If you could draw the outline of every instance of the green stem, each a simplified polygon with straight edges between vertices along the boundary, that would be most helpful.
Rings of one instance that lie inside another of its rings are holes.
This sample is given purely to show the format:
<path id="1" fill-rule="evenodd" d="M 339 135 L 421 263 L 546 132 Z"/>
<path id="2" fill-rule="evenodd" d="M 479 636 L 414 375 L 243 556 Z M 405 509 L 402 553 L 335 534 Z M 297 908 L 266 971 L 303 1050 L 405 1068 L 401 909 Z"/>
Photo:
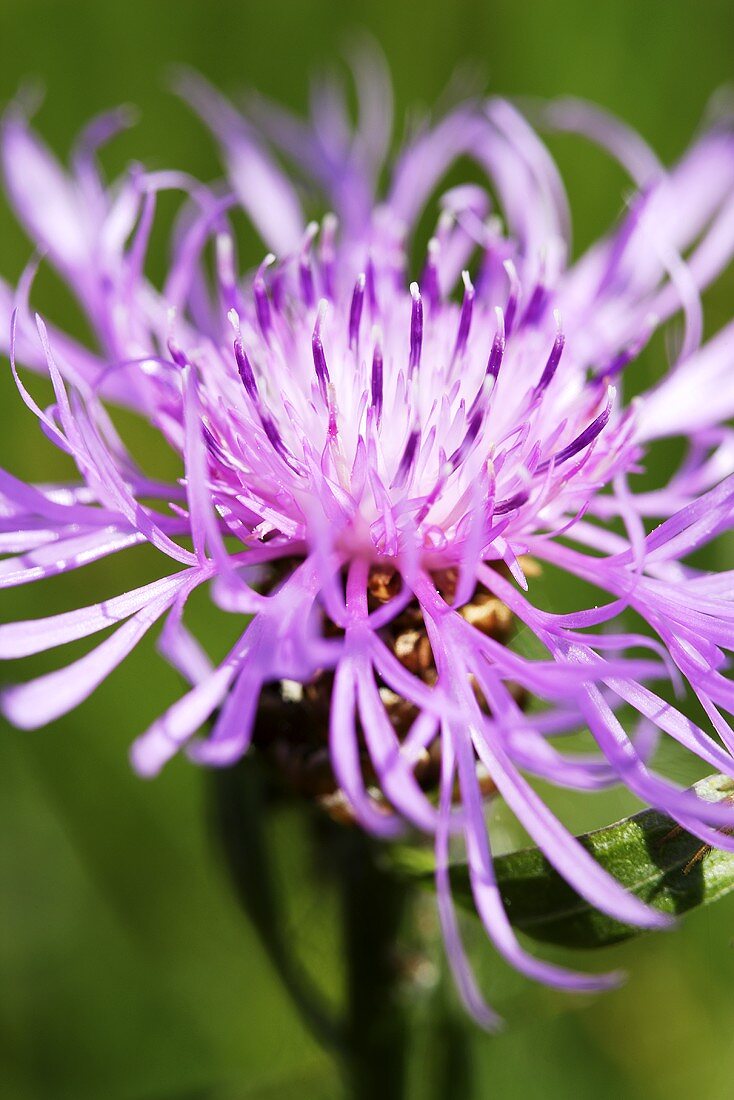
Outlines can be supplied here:
<path id="1" fill-rule="evenodd" d="M 347 1000 L 345 1027 L 344 1059 L 350 1100 L 402 1100 L 405 1094 L 407 1049 L 409 1037 L 409 1024 L 399 990 L 400 964 L 397 947 L 398 937 L 409 893 L 404 883 L 381 868 L 377 843 L 356 828 L 334 827 L 332 841 L 335 868 L 341 893 Z"/>
<path id="2" fill-rule="evenodd" d="M 456 1008 L 451 1005 L 449 996 L 450 978 L 444 972 L 439 988 L 436 992 L 434 1012 L 429 1031 L 429 1046 L 426 1059 L 426 1095 L 434 1100 L 444 1100 L 447 1096 L 462 1100 L 473 1095 L 474 1076 L 470 1036 L 470 1025 L 466 1016 L 457 1015 Z"/>
<path id="3" fill-rule="evenodd" d="M 399 963 L 396 944 L 404 910 L 413 884 L 381 868 L 377 844 L 358 829 L 333 823 L 318 812 L 311 817 L 321 862 L 336 885 L 341 898 L 342 940 L 345 974 L 345 1009 L 338 1014 L 310 977 L 283 931 L 282 909 L 266 830 L 272 806 L 267 775 L 260 762 L 251 757 L 237 767 L 213 773 L 215 823 L 230 875 L 239 900 L 301 1018 L 318 1042 L 338 1059 L 347 1085 L 348 1100 L 404 1100 L 409 1023 L 399 995 Z"/>
<path id="4" fill-rule="evenodd" d="M 266 778 L 257 760 L 247 759 L 236 767 L 213 771 L 214 811 L 215 825 L 237 898 L 258 934 L 262 945 L 304 1023 L 319 1043 L 327 1049 L 336 1050 L 341 1046 L 340 1026 L 334 1013 L 293 952 L 285 936 L 277 880 L 272 871 L 272 856 L 267 842 L 266 827 L 271 807 Z"/>

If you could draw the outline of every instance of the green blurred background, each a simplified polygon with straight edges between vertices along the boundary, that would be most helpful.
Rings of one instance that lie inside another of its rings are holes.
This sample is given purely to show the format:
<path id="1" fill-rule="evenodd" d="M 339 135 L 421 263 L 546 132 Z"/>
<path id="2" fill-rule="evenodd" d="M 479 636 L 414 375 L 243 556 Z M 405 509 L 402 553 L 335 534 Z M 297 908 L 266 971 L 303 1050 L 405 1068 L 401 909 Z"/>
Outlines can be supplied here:
<path id="1" fill-rule="evenodd" d="M 90 701 L 49 730 L 27 735 L 3 726 L 0 738 L 0 1098 L 6 1100 L 129 1100 L 339 1097 L 342 1089 L 335 1069 L 301 1025 L 253 932 L 238 910 L 212 840 L 207 778 L 184 761 L 175 761 L 160 779 L 147 784 L 131 776 L 127 744 L 180 690 L 176 676 L 156 659 L 149 639 Z M 253 86 L 302 109 L 310 76 L 335 59 L 352 30 L 366 27 L 381 42 L 394 73 L 398 118 L 411 103 L 432 103 L 460 63 L 471 61 L 491 91 L 513 95 L 584 95 L 617 112 L 645 135 L 667 160 L 681 152 L 714 90 L 734 77 L 734 8 L 730 2 L 569 0 L 532 4 L 518 0 L 348 4 L 336 0 L 254 3 L 130 0 L 121 3 L 0 0 L 0 99 L 7 101 L 26 78 L 40 77 L 48 92 L 37 122 L 54 149 L 63 155 L 90 114 L 126 101 L 141 108 L 139 125 L 116 141 L 104 161 L 115 172 L 134 157 L 151 167 L 182 167 L 207 180 L 219 174 L 215 153 L 204 132 L 166 88 L 168 68 L 179 61 L 195 66 L 228 91 Z M 496 1039 L 471 1030 L 467 1054 L 474 1097 L 727 1098 L 734 1094 L 734 900 L 691 915 L 675 933 L 642 940 L 580 964 L 625 967 L 631 975 L 625 988 L 598 999 L 573 999 L 530 986 L 496 961 L 470 918 L 465 929 L 486 990 L 509 1024 Z M 273 829 L 288 900 L 288 933 L 329 988 L 339 984 L 332 901 L 311 883 L 299 817 L 285 813 Z M 161 566 L 142 550 L 62 580 L 4 594 L 2 620 L 54 613 L 142 582 Z M 553 142 L 572 195 L 577 243 L 587 243 L 621 209 L 622 174 L 579 141 Z M 0 462 L 26 477 L 45 478 L 68 473 L 16 396 L 6 363 L 0 377 Z M 635 807 L 619 792 L 604 798 L 553 799 L 569 824 L 578 831 L 614 819 Z M 0 204 L 0 271 L 10 279 L 19 275 L 30 249 L 5 206 Z M 425 1031 L 417 1037 L 411 1075 L 415 1097 L 447 1095 L 431 1078 Z M 226 648 L 233 625 L 211 617 L 203 601 L 193 607 L 193 623 L 216 654 Z M 709 326 L 716 329 L 731 312 L 731 276 L 707 298 Z M 70 308 L 62 292 L 45 273 L 38 286 L 41 303 L 60 321 Z M 25 677 L 54 666 L 59 654 L 24 663 Z M 698 777 L 671 755 L 669 766 L 681 781 Z M 430 904 L 420 914 L 427 940 L 434 935 Z M 665 352 L 660 344 L 645 370 L 661 371 Z M 448 1018 L 461 1020 L 449 994 Z"/>

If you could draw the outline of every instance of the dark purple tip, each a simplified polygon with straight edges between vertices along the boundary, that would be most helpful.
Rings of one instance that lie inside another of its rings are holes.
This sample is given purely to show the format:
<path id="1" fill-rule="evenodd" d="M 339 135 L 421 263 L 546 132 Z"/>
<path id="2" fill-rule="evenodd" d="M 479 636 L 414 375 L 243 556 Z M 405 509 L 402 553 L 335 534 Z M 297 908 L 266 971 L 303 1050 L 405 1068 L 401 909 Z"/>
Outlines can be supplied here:
<path id="1" fill-rule="evenodd" d="M 311 249 L 313 241 L 318 232 L 318 226 L 317 222 L 310 222 L 306 229 L 303 240 L 299 260 L 299 281 L 302 300 L 308 309 L 313 308 L 316 300 L 315 294 L 313 272 L 311 260 Z"/>
<path id="2" fill-rule="evenodd" d="M 274 270 L 270 280 L 270 292 L 274 310 L 278 313 L 282 311 L 286 295 L 284 270 L 280 267 Z"/>
<path id="3" fill-rule="evenodd" d="M 383 359 L 381 345 L 378 335 L 375 340 L 372 364 L 371 381 L 371 396 L 372 404 L 375 410 L 378 425 L 380 424 L 383 404 Z"/>
<path id="4" fill-rule="evenodd" d="M 539 322 L 545 310 L 548 300 L 548 290 L 543 282 L 539 282 L 535 287 L 521 321 L 521 325 L 533 326 Z"/>
<path id="5" fill-rule="evenodd" d="M 253 288 L 257 320 L 264 338 L 268 338 L 272 325 L 270 305 L 264 280 L 261 276 L 257 276 L 254 281 Z"/>
<path id="6" fill-rule="evenodd" d="M 595 380 L 604 384 L 620 375 L 633 359 L 637 357 L 648 342 L 657 322 L 657 318 L 649 317 L 644 331 L 624 348 L 596 374 Z"/>
<path id="7" fill-rule="evenodd" d="M 351 301 L 349 320 L 349 348 L 354 349 L 358 346 L 359 330 L 364 300 L 366 280 L 366 275 L 363 273 L 358 276 L 356 281 Z"/>
<path id="8" fill-rule="evenodd" d="M 636 344 L 628 347 L 614 357 L 599 373 L 599 381 L 611 379 L 616 377 L 623 372 L 626 367 L 639 352 L 640 348 Z"/>
<path id="9" fill-rule="evenodd" d="M 259 397 L 257 386 L 253 370 L 245 351 L 241 340 L 238 336 L 234 342 L 234 346 L 235 356 L 239 374 L 244 387 L 249 397 L 256 403 L 258 403 Z"/>
<path id="10" fill-rule="evenodd" d="M 423 336 L 423 305 L 418 284 L 414 282 L 409 286 L 412 300 L 411 311 L 410 342 L 409 367 L 409 374 L 420 365 Z"/>
<path id="11" fill-rule="evenodd" d="M 269 252 L 257 269 L 253 283 L 253 293 L 257 319 L 263 336 L 267 341 L 272 327 L 271 308 L 265 280 L 265 271 L 275 263 L 275 256 Z"/>
<path id="12" fill-rule="evenodd" d="M 170 338 L 167 343 L 169 353 L 175 365 L 182 369 L 188 365 L 188 361 L 185 355 L 172 338 Z"/>
<path id="13" fill-rule="evenodd" d="M 454 470 L 466 457 L 479 432 L 483 419 L 484 413 L 483 409 L 478 408 L 470 414 L 470 418 L 466 433 L 461 443 L 447 460 Z"/>
<path id="14" fill-rule="evenodd" d="M 420 435 L 420 429 L 416 427 L 411 432 L 408 438 L 393 485 L 399 488 L 405 484 L 416 457 Z"/>
<path id="15" fill-rule="evenodd" d="M 520 284 L 516 269 L 512 261 L 506 260 L 503 265 L 510 283 L 508 297 L 504 312 L 505 324 L 505 332 L 508 337 L 512 332 L 517 311 L 520 291 Z"/>
<path id="16" fill-rule="evenodd" d="M 276 451 L 282 454 L 285 448 L 281 435 L 275 423 L 269 415 L 263 413 L 260 418 L 263 428 L 268 439 L 271 443 Z"/>
<path id="17" fill-rule="evenodd" d="M 523 490 L 515 494 L 511 497 L 499 502 L 494 507 L 492 512 L 496 515 L 500 515 L 505 514 L 518 508 L 525 504 L 529 498 L 529 493 Z"/>
<path id="18" fill-rule="evenodd" d="M 202 424 L 202 433 L 206 447 L 212 457 L 218 461 L 226 461 L 226 456 L 211 431 L 206 424 Z"/>
<path id="19" fill-rule="evenodd" d="M 470 279 L 468 272 L 464 271 L 462 277 L 464 284 L 464 293 L 460 315 L 457 336 L 453 355 L 455 359 L 461 356 L 465 351 L 471 327 L 475 295 L 475 291 Z"/>
<path id="20" fill-rule="evenodd" d="M 367 262 L 365 273 L 366 277 L 366 284 L 367 298 L 370 310 L 370 313 L 373 318 L 377 316 L 379 312 L 377 292 L 375 266 L 371 256 Z"/>
<path id="21" fill-rule="evenodd" d="M 611 411 L 611 400 L 603 411 L 573 440 L 553 456 L 554 467 L 562 464 L 586 448 L 599 436 L 606 426 L 609 420 Z M 545 460 L 537 466 L 536 473 L 541 474 L 546 472 L 550 465 L 550 460 Z"/>
<path id="22" fill-rule="evenodd" d="M 272 418 L 266 412 L 261 412 L 260 416 L 260 420 L 266 435 L 273 448 L 290 469 L 299 474 L 298 465 L 294 457 L 289 450 L 283 440 L 281 434 Z"/>
<path id="23" fill-rule="evenodd" d="M 538 396 L 545 390 L 550 383 L 555 373 L 560 361 L 563 351 L 565 343 L 565 337 L 563 333 L 559 331 L 555 339 L 553 346 L 542 375 L 538 384 L 535 388 L 535 395 Z"/>
<path id="24" fill-rule="evenodd" d="M 488 360 L 486 374 L 496 380 L 499 374 L 505 350 L 505 333 L 506 329 L 504 315 L 501 309 L 498 306 L 496 311 L 498 324 L 496 333 L 494 337 Z"/>
<path id="25" fill-rule="evenodd" d="M 631 242 L 640 229 L 643 217 L 651 199 L 656 192 L 659 181 L 650 181 L 631 202 L 628 212 L 614 236 L 606 265 L 601 274 L 595 293 L 597 299 L 608 290 L 618 276 L 620 265 Z"/>
<path id="26" fill-rule="evenodd" d="M 316 323 L 312 337 L 312 349 L 314 365 L 321 395 L 325 403 L 327 403 L 327 389 L 330 379 L 321 337 L 321 331 L 327 303 L 323 299 L 320 305 Z"/>
<path id="27" fill-rule="evenodd" d="M 312 309 L 315 303 L 315 294 L 313 274 L 310 254 L 305 254 L 301 256 L 299 263 L 299 278 L 301 294 L 303 301 L 307 308 Z"/>
<path id="28" fill-rule="evenodd" d="M 272 446 L 274 451 L 281 456 L 286 465 L 297 472 L 298 466 L 293 455 L 286 446 L 274 420 L 264 412 L 261 412 L 260 419 L 264 431 Z"/>

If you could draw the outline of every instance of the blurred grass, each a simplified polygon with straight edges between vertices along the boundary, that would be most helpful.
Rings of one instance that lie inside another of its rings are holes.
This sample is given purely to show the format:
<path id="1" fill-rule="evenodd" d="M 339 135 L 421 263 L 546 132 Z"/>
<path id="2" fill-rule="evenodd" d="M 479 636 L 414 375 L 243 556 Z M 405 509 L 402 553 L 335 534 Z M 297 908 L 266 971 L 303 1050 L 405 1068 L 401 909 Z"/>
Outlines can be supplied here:
<path id="1" fill-rule="evenodd" d="M 30 735 L 3 727 L 0 739 L 0 1097 L 4 1100 L 214 1100 L 337 1097 L 341 1092 L 335 1071 L 302 1028 L 233 901 L 208 834 L 205 778 L 182 760 L 151 785 L 133 778 L 127 764 L 127 744 L 180 690 L 175 675 L 155 659 L 149 639 L 94 698 L 51 729 Z M 335 0 L 250 3 L 130 0 L 123 4 L 0 0 L 0 99 L 6 101 L 28 77 L 40 77 L 49 91 L 38 121 L 53 148 L 64 154 L 89 114 L 125 101 L 142 109 L 138 127 L 116 141 L 104 159 L 113 172 L 133 158 L 211 178 L 220 171 L 210 141 L 165 86 L 170 65 L 193 64 L 229 92 L 250 85 L 299 108 L 306 100 L 308 76 L 335 55 L 354 26 L 369 28 L 383 44 L 393 70 L 398 108 L 434 101 L 460 61 L 471 60 L 493 91 L 526 95 L 583 94 L 624 116 L 668 159 L 682 151 L 713 90 L 733 77 L 734 10 L 728 0 L 654 2 L 558 0 L 551 4 L 512 0 L 369 4 L 354 12 Z M 680 930 L 593 957 L 590 964 L 630 968 L 629 985 L 594 1002 L 532 988 L 497 962 L 472 921 L 466 931 L 485 988 L 510 1025 L 496 1040 L 471 1032 L 470 1067 L 475 1095 L 545 1100 L 575 1095 L 640 1100 L 731 1097 L 734 1074 L 734 905 L 728 903 L 690 916 Z M 139 550 L 68 578 L 9 592 L 2 600 L 3 619 L 49 614 L 139 583 L 159 567 L 153 555 Z M 583 143 L 565 137 L 551 143 L 569 184 L 579 246 L 591 240 L 621 208 L 621 173 Z M 309 881 L 297 821 L 285 819 L 277 837 L 291 889 L 291 925 L 311 963 L 330 987 L 338 980 L 328 909 Z M 6 369 L 0 374 L 0 461 L 24 476 L 49 478 L 67 472 L 19 402 Z M 581 831 L 635 808 L 621 792 L 595 799 L 549 794 L 572 828 Z M 29 246 L 0 202 L 1 272 L 12 279 L 22 270 Z M 202 603 L 192 610 L 197 630 L 219 652 L 233 624 L 211 617 Z M 731 314 L 732 277 L 708 296 L 708 324 L 715 329 Z M 429 1040 L 418 1038 L 413 1068 L 414 1096 L 428 1096 Z M 66 316 L 69 303 L 51 278 L 38 286 L 49 314 Z M 644 360 L 652 378 L 665 367 L 660 344 Z M 54 657 L 24 663 L 23 674 L 53 666 Z M 499 812 L 507 845 L 518 837 Z M 154 262 L 164 268 L 162 239 Z"/>

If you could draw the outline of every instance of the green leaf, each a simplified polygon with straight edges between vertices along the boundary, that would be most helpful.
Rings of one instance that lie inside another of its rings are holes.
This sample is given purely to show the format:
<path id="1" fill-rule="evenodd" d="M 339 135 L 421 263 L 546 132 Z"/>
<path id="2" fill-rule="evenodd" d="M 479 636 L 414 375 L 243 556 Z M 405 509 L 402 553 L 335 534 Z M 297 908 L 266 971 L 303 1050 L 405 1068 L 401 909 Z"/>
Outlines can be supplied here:
<path id="1" fill-rule="evenodd" d="M 652 810 L 648 810 L 578 838 L 581 844 L 627 889 L 657 909 L 676 915 L 721 898 L 734 889 L 734 853 L 710 849 L 675 824 L 669 817 Z M 509 917 L 515 927 L 538 941 L 574 948 L 605 947 L 639 934 L 641 930 L 610 918 L 586 902 L 557 873 L 537 848 L 528 848 L 495 858 L 496 874 Z M 430 886 L 433 881 L 433 855 L 425 849 L 398 847 L 391 853 L 397 870 Z M 717 774 L 700 781 L 693 788 L 700 797 L 712 802 L 734 797 L 734 780 Z M 454 864 L 450 870 L 455 902 L 474 911 L 467 864 Z"/>

